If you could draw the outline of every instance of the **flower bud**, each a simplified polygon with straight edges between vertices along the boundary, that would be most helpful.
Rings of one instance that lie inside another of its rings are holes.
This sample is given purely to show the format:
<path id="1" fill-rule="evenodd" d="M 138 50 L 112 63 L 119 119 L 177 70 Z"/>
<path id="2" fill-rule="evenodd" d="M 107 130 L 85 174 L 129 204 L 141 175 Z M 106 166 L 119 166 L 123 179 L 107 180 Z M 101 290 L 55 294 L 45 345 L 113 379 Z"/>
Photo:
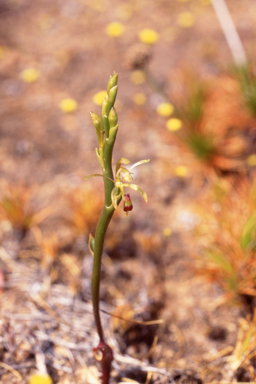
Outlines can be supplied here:
<path id="1" fill-rule="evenodd" d="M 107 88 L 108 93 L 109 92 L 111 88 L 117 85 L 118 78 L 118 74 L 114 72 L 115 73 L 111 76 L 110 77 Z"/>
<path id="2" fill-rule="evenodd" d="M 103 121 L 105 132 L 106 138 L 110 137 L 109 136 L 109 132 L 110 126 L 109 128 L 108 113 L 109 115 L 108 100 L 109 100 L 108 96 L 106 96 L 103 101 L 102 108 L 102 115 Z"/>
<path id="3" fill-rule="evenodd" d="M 104 127 L 102 119 L 99 115 L 95 114 L 97 113 L 90 112 L 93 123 L 95 127 L 98 140 L 100 148 L 104 146 Z"/>
<path id="4" fill-rule="evenodd" d="M 117 85 L 113 87 L 109 90 L 108 97 L 108 112 L 114 105 L 117 93 L 118 87 Z"/>
<path id="5" fill-rule="evenodd" d="M 109 111 L 108 108 L 108 101 L 109 97 L 107 96 L 103 99 L 102 108 L 102 116 L 105 117 L 103 116 L 108 116 Z"/>
<path id="6" fill-rule="evenodd" d="M 117 124 L 118 119 L 117 116 L 116 112 L 114 108 L 115 107 L 112 107 L 109 113 L 109 118 L 108 116 L 110 127 L 111 128 L 115 127 Z"/>
<path id="7" fill-rule="evenodd" d="M 133 208 L 132 202 L 131 201 L 130 194 L 125 194 L 124 197 L 124 205 L 123 210 L 126 212 L 131 211 Z"/>

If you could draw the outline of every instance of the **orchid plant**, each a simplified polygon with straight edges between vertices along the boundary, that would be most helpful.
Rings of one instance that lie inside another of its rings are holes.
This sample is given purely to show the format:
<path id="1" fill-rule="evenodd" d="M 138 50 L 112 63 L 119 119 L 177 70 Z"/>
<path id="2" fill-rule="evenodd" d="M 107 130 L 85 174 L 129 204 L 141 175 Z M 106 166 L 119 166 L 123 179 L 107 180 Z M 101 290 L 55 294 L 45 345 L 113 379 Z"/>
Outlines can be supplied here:
<path id="1" fill-rule="evenodd" d="M 128 169 L 122 166 L 122 164 L 128 165 L 131 162 L 126 158 L 120 158 L 116 166 L 115 180 L 109 178 L 115 185 L 111 193 L 111 199 L 113 207 L 116 209 L 120 201 L 120 197 L 123 200 L 124 204 L 123 210 L 126 212 L 126 216 L 128 216 L 128 211 L 132 211 L 133 207 L 130 196 L 130 194 L 124 194 L 124 187 L 127 187 L 140 193 L 146 202 L 148 201 L 147 195 L 144 190 L 135 184 L 129 184 L 133 179 L 133 173 L 130 172 L 131 170 L 141 164 L 146 163 L 150 161 L 149 159 L 140 161 L 134 164 Z M 85 178 L 86 179 L 93 177 L 99 176 L 104 177 L 104 175 L 98 174 L 93 174 Z"/>
<path id="2" fill-rule="evenodd" d="M 93 309 L 96 326 L 100 341 L 98 346 L 94 349 L 95 359 L 101 363 L 102 375 L 102 384 L 108 384 L 110 375 L 111 365 L 113 358 L 113 353 L 111 348 L 105 341 L 100 315 L 99 301 L 101 268 L 101 261 L 103 250 L 105 236 L 107 229 L 115 210 L 123 199 L 124 205 L 123 209 L 127 215 L 133 209 L 130 194 L 124 192 L 124 188 L 129 188 L 139 192 L 147 203 L 147 196 L 143 189 L 135 184 L 131 184 L 133 177 L 131 170 L 141 164 L 146 163 L 150 160 L 142 160 L 136 163 L 128 169 L 124 165 L 131 163 L 128 159 L 122 158 L 117 162 L 115 176 L 114 178 L 112 167 L 112 154 L 118 128 L 118 123 L 117 114 L 114 107 L 118 86 L 117 87 L 118 76 L 116 72 L 110 77 L 107 88 L 107 96 L 104 98 L 102 106 L 102 117 L 91 111 L 91 116 L 97 135 L 99 146 L 96 150 L 96 154 L 102 169 L 103 174 L 93 174 L 85 178 L 99 176 L 104 178 L 105 202 L 96 228 L 95 239 L 91 234 L 89 237 L 89 245 L 90 251 L 93 257 L 93 268 L 91 281 L 92 299 Z"/>

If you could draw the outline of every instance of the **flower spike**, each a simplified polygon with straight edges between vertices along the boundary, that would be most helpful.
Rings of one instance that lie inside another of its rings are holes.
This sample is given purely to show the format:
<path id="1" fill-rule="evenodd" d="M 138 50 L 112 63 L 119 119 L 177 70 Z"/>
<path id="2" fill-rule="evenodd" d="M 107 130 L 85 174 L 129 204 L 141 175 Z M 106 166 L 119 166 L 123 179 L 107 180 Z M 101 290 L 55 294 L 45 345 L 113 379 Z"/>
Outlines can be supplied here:
<path id="1" fill-rule="evenodd" d="M 102 169 L 102 174 L 96 173 L 88 176 L 84 179 L 101 176 L 104 180 L 105 202 L 96 229 L 95 236 L 90 235 L 88 245 L 93 258 L 93 265 L 91 281 L 92 304 L 95 323 L 100 341 L 97 347 L 93 349 L 96 360 L 101 364 L 102 376 L 102 384 L 109 384 L 111 365 L 113 358 L 112 348 L 105 342 L 104 330 L 102 326 L 100 312 L 100 291 L 101 269 L 101 262 L 104 246 L 104 241 L 107 229 L 115 210 L 123 199 L 124 206 L 123 208 L 126 215 L 133 209 L 131 198 L 129 193 L 125 193 L 124 189 L 129 188 L 139 192 L 147 203 L 147 195 L 140 187 L 135 184 L 131 184 L 133 177 L 132 169 L 137 166 L 147 162 L 150 160 L 142 160 L 136 163 L 129 169 L 125 166 L 131 162 L 127 158 L 122 158 L 117 162 L 115 175 L 113 174 L 112 163 L 112 154 L 117 132 L 119 128 L 117 114 L 114 107 L 118 88 L 117 84 L 118 76 L 115 71 L 108 81 L 107 90 L 107 94 L 102 103 L 102 115 L 100 116 L 95 113 L 91 112 L 91 116 L 97 135 L 99 146 L 96 150 L 96 154 Z"/>

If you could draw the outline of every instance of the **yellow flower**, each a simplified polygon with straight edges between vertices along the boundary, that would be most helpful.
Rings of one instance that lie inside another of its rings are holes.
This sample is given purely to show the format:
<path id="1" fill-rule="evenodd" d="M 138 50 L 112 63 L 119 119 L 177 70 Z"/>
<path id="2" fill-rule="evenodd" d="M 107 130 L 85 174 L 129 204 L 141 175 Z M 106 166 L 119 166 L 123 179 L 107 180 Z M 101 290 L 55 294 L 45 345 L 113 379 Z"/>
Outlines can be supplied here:
<path id="1" fill-rule="evenodd" d="M 254 167 L 256 166 L 256 154 L 254 154 L 250 155 L 247 159 L 247 162 L 249 166 Z"/>
<path id="2" fill-rule="evenodd" d="M 170 228 L 164 228 L 163 233 L 164 237 L 169 237 L 171 235 L 172 231 Z"/>
<path id="3" fill-rule="evenodd" d="M 28 68 L 24 70 L 23 70 L 20 76 L 23 81 L 27 83 L 31 83 L 35 82 L 39 78 L 40 74 L 38 70 L 34 68 Z"/>
<path id="4" fill-rule="evenodd" d="M 176 166 L 175 171 L 174 169 L 176 175 L 180 177 L 186 177 L 188 173 L 188 171 L 187 167 L 181 165 L 177 167 Z"/>
<path id="5" fill-rule="evenodd" d="M 108 35 L 112 37 L 117 37 L 121 36 L 124 32 L 124 25 L 122 23 L 118 22 L 113 22 L 109 24 L 108 24 L 105 30 Z"/>
<path id="6" fill-rule="evenodd" d="M 161 33 L 162 39 L 165 41 L 169 42 L 173 42 L 177 37 L 177 29 L 176 29 L 173 27 L 168 27 L 164 29 L 163 29 Z"/>
<path id="7" fill-rule="evenodd" d="M 88 2 L 88 6 L 92 9 L 93 9 L 99 12 L 105 12 L 107 8 L 107 5 L 106 0 L 89 0 Z"/>
<path id="8" fill-rule="evenodd" d="M 107 96 L 107 92 L 104 90 L 105 91 L 100 91 L 93 96 L 93 102 L 97 105 L 102 106 L 103 101 L 106 96 Z"/>
<path id="9" fill-rule="evenodd" d="M 41 15 L 38 21 L 39 28 L 43 29 L 41 30 L 46 30 L 50 29 L 53 25 L 54 24 L 54 20 L 51 16 L 44 14 L 46 15 Z"/>
<path id="10" fill-rule="evenodd" d="M 138 85 L 143 84 L 146 80 L 146 76 L 144 71 L 140 70 L 136 70 L 132 71 L 132 72 L 130 76 L 130 80 L 135 84 Z"/>
<path id="11" fill-rule="evenodd" d="M 174 107 L 171 103 L 167 102 L 165 102 L 160 104 L 159 104 L 157 108 L 157 113 L 162 116 L 167 117 L 171 115 L 174 111 Z"/>
<path id="12" fill-rule="evenodd" d="M 53 382 L 51 378 L 48 374 L 35 374 L 30 378 L 29 383 L 30 384 L 53 384 Z"/>
<path id="13" fill-rule="evenodd" d="M 178 15 L 178 23 L 181 27 L 186 28 L 188 28 L 194 25 L 195 21 L 194 15 L 190 12 L 188 10 L 187 12 L 183 12 Z"/>
<path id="14" fill-rule="evenodd" d="M 182 127 L 182 123 L 180 119 L 176 118 L 171 118 L 167 121 L 166 125 L 168 130 L 172 131 L 176 131 L 180 129 Z"/>
<path id="15" fill-rule="evenodd" d="M 205 6 L 210 4 L 211 2 L 211 0 L 200 0 L 201 5 Z"/>
<path id="16" fill-rule="evenodd" d="M 66 98 L 61 101 L 59 105 L 62 111 L 66 113 L 71 113 L 77 110 L 77 103 L 74 99 L 70 98 Z"/>
<path id="17" fill-rule="evenodd" d="M 6 52 L 6 50 L 4 46 L 0 46 L 0 58 L 1 60 L 4 56 Z"/>
<path id="18" fill-rule="evenodd" d="M 144 105 L 146 102 L 146 97 L 144 93 L 137 93 L 133 96 L 133 100 L 136 105 Z"/>
<path id="19" fill-rule="evenodd" d="M 128 4 L 121 4 L 116 8 L 115 13 L 116 11 L 116 16 L 120 19 L 125 21 L 130 19 L 132 15 L 133 11 L 132 6 Z"/>
<path id="20" fill-rule="evenodd" d="M 158 41 L 159 37 L 157 32 L 155 30 L 151 29 L 143 29 L 143 30 L 139 32 L 139 37 L 140 41 L 146 44 L 154 44 Z"/>

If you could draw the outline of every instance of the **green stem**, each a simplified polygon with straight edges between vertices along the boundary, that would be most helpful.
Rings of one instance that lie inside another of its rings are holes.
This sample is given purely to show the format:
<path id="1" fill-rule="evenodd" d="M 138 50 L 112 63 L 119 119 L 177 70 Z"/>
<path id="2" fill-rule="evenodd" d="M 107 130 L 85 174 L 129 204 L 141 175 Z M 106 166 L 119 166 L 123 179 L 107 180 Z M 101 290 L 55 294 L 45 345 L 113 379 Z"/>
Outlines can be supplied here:
<path id="1" fill-rule="evenodd" d="M 97 329 L 100 339 L 100 341 L 104 341 L 104 335 L 101 323 L 99 307 L 99 298 L 100 300 L 99 293 L 100 287 L 101 265 L 101 261 L 103 250 L 104 240 L 107 229 L 110 221 L 113 215 L 115 209 L 112 205 L 108 207 L 104 205 L 102 212 L 97 225 L 95 237 L 94 258 L 92 277 L 91 287 L 92 291 L 92 301 L 95 321 Z"/>
<path id="2" fill-rule="evenodd" d="M 99 302 L 100 300 L 100 289 L 101 267 L 101 262 L 105 237 L 108 226 L 112 217 L 114 213 L 115 209 L 112 204 L 111 197 L 111 193 L 114 186 L 114 182 L 109 179 L 113 179 L 112 162 L 112 153 L 115 140 L 106 139 L 104 151 L 104 160 L 105 170 L 103 173 L 104 181 L 105 197 L 105 201 L 103 209 L 98 222 L 95 235 L 94 256 L 93 268 L 91 285 L 92 293 L 92 301 L 95 321 L 97 329 L 100 339 L 100 341 L 104 341 L 104 333 L 102 327 L 100 316 Z M 117 202 L 119 203 L 122 198 Z"/>

